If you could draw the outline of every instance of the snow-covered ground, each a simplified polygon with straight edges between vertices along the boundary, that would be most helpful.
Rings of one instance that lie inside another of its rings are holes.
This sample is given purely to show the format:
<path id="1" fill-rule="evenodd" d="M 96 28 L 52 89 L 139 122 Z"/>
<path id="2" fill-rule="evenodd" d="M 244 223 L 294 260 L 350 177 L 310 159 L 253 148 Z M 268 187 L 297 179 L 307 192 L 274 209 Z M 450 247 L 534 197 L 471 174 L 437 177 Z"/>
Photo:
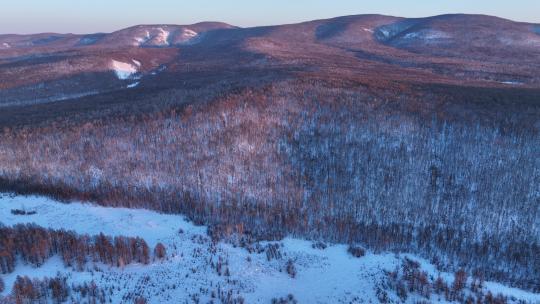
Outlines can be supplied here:
<path id="1" fill-rule="evenodd" d="M 188 29 L 183 29 L 182 34 L 181 36 L 186 39 L 190 39 L 198 35 L 198 33 L 192 30 Z"/>
<path id="2" fill-rule="evenodd" d="M 134 44 L 135 46 L 139 46 L 147 42 L 150 38 L 150 34 L 148 30 L 146 30 L 145 33 L 144 37 L 136 37 L 134 38 L 135 42 Z"/>
<path id="3" fill-rule="evenodd" d="M 117 77 L 122 80 L 128 79 L 138 72 L 138 70 L 136 66 L 132 64 L 114 60 L 112 60 L 110 65 L 110 69 L 114 71 Z"/>
<path id="4" fill-rule="evenodd" d="M 64 268 L 60 257 L 50 258 L 40 269 L 19 263 L 14 273 L 1 275 L 6 284 L 5 296 L 9 292 L 17 275 L 26 275 L 33 278 L 54 277 L 58 271 L 67 274 L 70 282 L 85 282 L 94 280 L 99 287 L 114 287 L 112 303 L 122 303 L 122 297 L 130 293 L 139 293 L 148 299 L 148 303 L 184 303 L 196 298 L 206 304 L 212 297 L 212 293 L 218 290 L 231 290 L 233 295 L 243 297 L 246 303 L 270 303 L 271 299 L 285 297 L 290 294 L 301 303 L 378 303 L 376 291 L 386 276 L 385 271 L 393 271 L 404 260 L 404 255 L 368 253 L 359 259 L 348 254 L 346 245 L 332 245 L 324 249 L 315 249 L 309 241 L 287 238 L 278 243 L 282 258 L 268 261 L 266 253 L 250 253 L 245 249 L 225 243 L 212 244 L 207 235 L 205 227 L 194 225 L 179 215 L 168 215 L 140 209 L 110 208 L 78 203 L 64 204 L 43 197 L 31 196 L 12 196 L 4 194 L 0 196 L 0 222 L 9 226 L 21 223 L 33 223 L 48 228 L 73 230 L 79 233 L 136 236 L 143 237 L 151 248 L 160 241 L 167 247 L 168 260 L 155 261 L 148 265 L 132 265 L 122 268 L 113 268 L 102 265 L 89 265 L 87 271 L 79 272 Z M 500 293 L 533 303 L 540 303 L 540 295 L 488 282 L 484 285 L 495 294 Z M 423 269 L 433 276 L 440 274 L 429 262 L 410 255 L 405 256 L 421 263 Z M 293 261 L 297 272 L 294 279 L 286 272 L 286 264 L 289 259 Z M 10 209 L 22 209 L 28 211 L 37 211 L 35 215 L 12 215 Z M 223 262 L 223 269 L 220 275 L 215 266 L 220 258 Z M 441 277 L 452 279 L 452 274 L 442 273 Z M 407 301 L 412 303 L 417 299 L 412 296 Z M 230 276 L 225 275 L 225 268 L 229 268 Z M 437 296 L 433 295 L 431 301 L 438 302 Z"/>
<path id="5" fill-rule="evenodd" d="M 183 29 L 177 38 L 177 44 L 182 45 L 192 45 L 198 43 L 201 39 L 202 35 L 190 29 Z"/>
<path id="6" fill-rule="evenodd" d="M 137 87 L 140 83 L 141 82 L 135 82 L 133 83 L 132 83 L 128 85 L 127 84 L 127 88 L 133 88 Z"/>
<path id="7" fill-rule="evenodd" d="M 437 39 L 450 38 L 450 35 L 446 33 L 441 31 L 431 30 L 422 30 L 420 31 L 415 31 L 407 33 L 404 37 L 406 39 L 413 39 L 428 40 Z"/>
<path id="8" fill-rule="evenodd" d="M 516 81 L 501 81 L 500 83 L 508 85 L 522 85 L 523 83 L 524 82 Z"/>
<path id="9" fill-rule="evenodd" d="M 155 44 L 159 46 L 168 46 L 169 44 L 169 38 L 170 32 L 160 27 L 161 28 L 157 28 L 157 33 L 153 40 L 155 40 Z"/>
<path id="10" fill-rule="evenodd" d="M 138 67 L 141 67 L 141 62 L 137 60 L 133 59 L 132 58 L 132 62 Z"/>

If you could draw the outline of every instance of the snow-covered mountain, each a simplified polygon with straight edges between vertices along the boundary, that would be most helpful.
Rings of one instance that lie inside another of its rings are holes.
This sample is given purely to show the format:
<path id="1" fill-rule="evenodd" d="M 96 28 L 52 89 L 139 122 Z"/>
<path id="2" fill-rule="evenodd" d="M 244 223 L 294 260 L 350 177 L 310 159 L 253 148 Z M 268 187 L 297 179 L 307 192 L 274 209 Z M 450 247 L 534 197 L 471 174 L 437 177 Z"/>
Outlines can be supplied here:
<path id="1" fill-rule="evenodd" d="M 174 302 L 178 296 L 182 301 L 235 303 L 250 302 L 299 303 L 426 302 L 442 301 L 494 303 L 536 301 L 540 286 L 539 158 L 540 152 L 540 26 L 481 15 L 446 15 L 423 18 L 404 18 L 376 15 L 359 15 L 274 26 L 241 28 L 221 23 L 139 25 L 111 33 L 77 34 L 0 35 L 0 192 L 43 195 L 67 202 L 91 202 L 100 205 L 62 204 L 41 198 L 2 198 L 0 209 L 4 247 L 0 247 L 0 267 L 8 295 L 15 283 L 15 290 L 69 290 L 77 297 L 90 294 L 114 302 Z M 51 275 L 65 265 L 64 275 L 46 280 L 16 279 L 17 274 Z M 165 245 L 169 257 L 164 261 L 160 242 Z M 12 226 L 33 221 L 39 225 Z"/>
<path id="2" fill-rule="evenodd" d="M 100 40 L 93 43 L 97 45 L 120 47 L 126 46 L 147 47 L 175 47 L 194 44 L 200 41 L 204 34 L 209 31 L 224 29 L 234 29 L 235 27 L 227 24 L 214 22 L 205 22 L 187 26 L 173 25 L 141 25 L 125 29 L 106 35 Z"/>
<path id="3" fill-rule="evenodd" d="M 8 34 L 0 35 L 0 47 L 5 50 L 9 49 L 13 50 L 18 49 L 47 48 L 51 49 L 76 47 L 81 48 L 98 45 L 104 47 L 128 47 L 132 46 L 147 47 L 169 47 L 192 43 L 196 42 L 195 38 L 206 32 L 221 29 L 232 29 L 236 27 L 224 23 L 214 22 L 203 22 L 191 25 L 140 25 L 124 29 L 111 33 L 100 33 L 80 35 L 74 34 L 68 34 L 46 33 L 31 35 L 10 35 Z"/>
<path id="4" fill-rule="evenodd" d="M 263 69 L 273 65 L 280 65 L 284 70 L 337 67 L 363 71 L 372 75 L 377 71 L 381 74 L 392 71 L 393 78 L 410 82 L 430 82 L 458 84 L 471 83 L 482 86 L 538 86 L 540 82 L 536 73 L 540 56 L 538 25 L 515 22 L 494 17 L 475 15 L 445 15 L 426 18 L 408 19 L 375 15 L 359 15 L 280 26 L 249 28 L 238 28 L 224 23 L 208 22 L 189 25 L 140 25 L 110 33 L 80 35 L 51 33 L 32 35 L 0 35 L 0 72 L 1 104 L 30 103 L 30 100 L 51 101 L 62 99 L 60 91 L 67 95 L 76 95 L 91 91 L 104 92 L 127 87 L 124 83 L 113 83 L 111 77 L 111 61 L 139 61 L 143 67 L 137 70 L 143 76 L 154 72 L 164 65 L 169 66 L 168 72 L 181 73 L 186 70 L 220 69 L 224 65 L 240 67 L 256 67 Z M 59 88 L 52 90 L 39 89 L 43 85 Z M 108 79 L 108 84 L 100 83 L 104 76 Z M 369 82 L 380 81 L 371 76 Z"/>

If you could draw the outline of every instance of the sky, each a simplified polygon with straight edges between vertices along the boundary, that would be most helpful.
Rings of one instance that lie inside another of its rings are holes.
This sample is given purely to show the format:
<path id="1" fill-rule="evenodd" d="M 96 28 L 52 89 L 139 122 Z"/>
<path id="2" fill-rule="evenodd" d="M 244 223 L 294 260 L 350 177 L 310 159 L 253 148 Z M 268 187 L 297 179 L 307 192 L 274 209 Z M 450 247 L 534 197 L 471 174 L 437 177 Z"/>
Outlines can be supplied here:
<path id="1" fill-rule="evenodd" d="M 202 21 L 220 21 L 244 27 L 290 23 L 348 15 L 375 13 L 407 17 L 421 17 L 449 13 L 477 13 L 497 16 L 518 21 L 540 23 L 540 0 L 414 0 L 373 0 L 369 1 L 359 0 L 194 0 L 188 1 L 172 0 L 0 0 L 0 33 L 34 33 L 43 32 L 78 33 L 109 32 L 137 24 L 190 24 Z"/>

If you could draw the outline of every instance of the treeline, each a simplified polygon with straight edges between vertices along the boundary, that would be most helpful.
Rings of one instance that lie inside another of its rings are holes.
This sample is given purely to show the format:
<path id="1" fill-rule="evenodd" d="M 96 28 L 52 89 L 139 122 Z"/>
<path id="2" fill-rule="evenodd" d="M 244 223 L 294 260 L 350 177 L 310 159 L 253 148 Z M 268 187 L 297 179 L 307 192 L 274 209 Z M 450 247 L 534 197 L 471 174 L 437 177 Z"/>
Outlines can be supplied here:
<path id="1" fill-rule="evenodd" d="M 57 277 L 40 279 L 31 279 L 26 276 L 17 276 L 13 286 L 11 294 L 5 297 L 0 297 L 1 302 L 7 304 L 29 304 L 52 303 L 64 303 L 69 301 L 71 303 L 107 303 L 111 301 L 110 296 L 102 289 L 96 286 L 95 282 L 76 284 L 68 284 L 66 277 L 58 273 Z"/>
<path id="2" fill-rule="evenodd" d="M 102 233 L 95 236 L 79 235 L 71 231 L 46 229 L 32 224 L 18 225 L 12 227 L 0 227 L 0 272 L 5 273 L 14 272 L 18 258 L 26 263 L 39 267 L 54 255 L 59 255 L 62 259 L 66 266 L 75 268 L 77 270 L 83 270 L 87 262 L 100 262 L 111 266 L 118 267 L 133 263 L 149 264 L 152 253 L 144 240 L 138 237 L 129 237 L 117 236 L 113 238 Z M 166 258 L 166 250 L 162 244 L 158 243 L 154 251 L 156 258 Z"/>
<path id="3" fill-rule="evenodd" d="M 61 123 L 38 127 L 4 129 L 0 137 L 0 188 L 7 191 L 44 194 L 63 199 L 91 200 L 107 206 L 140 207 L 185 214 L 196 223 L 209 225 L 214 236 L 225 236 L 232 233 L 249 234 L 253 238 L 275 239 L 289 234 L 320 240 L 367 244 L 369 248 L 417 253 L 450 270 L 460 268 L 480 271 L 489 279 L 536 291 L 540 290 L 540 262 L 537 258 L 540 244 L 540 138 L 538 128 L 539 104 L 521 103 L 512 96 L 476 96 L 464 89 L 459 101 L 449 100 L 436 94 L 418 94 L 400 90 L 379 95 L 360 90 L 337 88 L 337 84 L 281 82 L 275 85 L 222 96 L 214 102 L 165 110 L 157 114 L 118 117 L 67 125 Z"/>

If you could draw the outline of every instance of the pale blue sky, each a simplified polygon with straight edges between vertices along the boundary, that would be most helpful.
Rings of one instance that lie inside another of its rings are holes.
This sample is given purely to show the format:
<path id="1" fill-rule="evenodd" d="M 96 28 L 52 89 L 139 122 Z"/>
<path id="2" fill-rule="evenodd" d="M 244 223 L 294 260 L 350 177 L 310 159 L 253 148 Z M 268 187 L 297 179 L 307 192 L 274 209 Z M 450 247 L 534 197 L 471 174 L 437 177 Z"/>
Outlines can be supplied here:
<path id="1" fill-rule="evenodd" d="M 0 33 L 72 32 L 77 33 L 108 32 L 136 24 L 160 23 L 189 24 L 201 21 L 221 21 L 240 26 L 248 26 L 290 23 L 346 15 L 374 13 L 408 17 L 418 17 L 449 13 L 478 13 L 498 16 L 515 20 L 540 23 L 540 0 L 417 0 L 413 1 L 401 0 L 264 0 L 194 0 L 190 1 L 160 0 L 145 1 L 141 0 L 0 0 Z"/>

